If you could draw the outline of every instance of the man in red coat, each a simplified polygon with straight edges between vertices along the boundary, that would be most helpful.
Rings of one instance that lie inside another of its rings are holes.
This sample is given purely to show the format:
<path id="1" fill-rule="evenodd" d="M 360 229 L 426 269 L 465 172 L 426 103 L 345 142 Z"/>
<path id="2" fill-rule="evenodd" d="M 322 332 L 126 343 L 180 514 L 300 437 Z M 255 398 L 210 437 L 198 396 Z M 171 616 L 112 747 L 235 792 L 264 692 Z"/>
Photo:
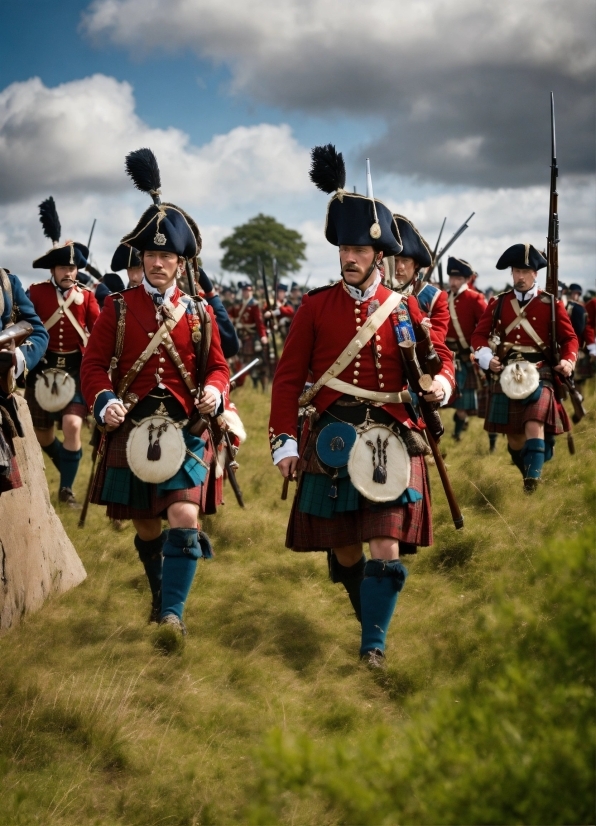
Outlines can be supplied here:
<path id="1" fill-rule="evenodd" d="M 480 367 L 491 372 L 490 391 L 485 429 L 490 433 L 506 433 L 512 460 L 524 476 L 524 490 L 529 493 L 536 490 L 544 462 L 552 458 L 554 447 L 554 437 L 570 429 L 568 416 L 557 396 L 558 375 L 571 376 L 577 359 L 578 341 L 562 302 L 540 289 L 537 284 L 537 272 L 548 264 L 541 253 L 530 244 L 516 244 L 506 250 L 496 265 L 499 270 L 511 267 L 514 288 L 492 298 L 473 335 L 471 343 Z M 560 356 L 555 358 L 555 344 L 550 337 L 553 305 Z"/>
<path id="2" fill-rule="evenodd" d="M 261 310 L 258 303 L 254 297 L 254 289 L 250 281 L 238 283 L 241 290 L 241 300 L 233 305 L 228 311 L 229 316 L 233 323 L 240 341 L 239 363 L 243 365 L 252 362 L 256 355 L 262 355 L 267 350 L 268 344 L 267 331 Z M 254 387 L 258 385 L 259 379 L 263 380 L 266 374 L 266 366 L 264 363 L 251 370 L 251 376 Z"/>
<path id="3" fill-rule="evenodd" d="M 398 340 L 412 341 L 422 318 L 415 298 L 403 299 L 382 284 L 378 267 L 384 255 L 400 255 L 402 248 L 398 230 L 390 211 L 381 202 L 344 191 L 345 171 L 342 158 L 331 145 L 314 149 L 311 178 L 323 191 L 335 193 L 328 205 L 326 239 L 339 248 L 341 281 L 308 292 L 295 316 L 273 382 L 269 434 L 273 460 L 284 477 L 300 476 L 285 545 L 297 551 L 327 550 L 332 581 L 343 583 L 362 626 L 360 657 L 371 667 L 383 667 L 386 635 L 407 571 L 399 560 L 401 543 L 429 545 L 432 541 L 429 492 L 423 456 L 427 449 L 411 404 Z M 450 353 L 437 337 L 433 342 L 445 365 L 430 387 L 426 399 L 437 402 L 448 399 L 454 384 Z M 304 408 L 307 423 L 301 434 L 298 429 L 299 407 Z M 367 562 L 361 543 L 369 542 L 371 557 Z M 315 383 L 303 392 L 309 374 Z"/>
<path id="4" fill-rule="evenodd" d="M 81 438 L 82 426 L 87 410 L 80 388 L 80 366 L 90 333 L 101 310 L 92 291 L 77 283 L 77 271 L 87 265 L 88 249 L 82 244 L 70 241 L 59 246 L 60 225 L 53 198 L 49 198 L 40 205 L 40 216 L 45 233 L 56 244 L 51 250 L 33 262 L 33 268 L 50 269 L 51 279 L 31 285 L 29 292 L 31 302 L 49 334 L 50 340 L 45 356 L 26 377 L 25 397 L 29 406 L 37 439 L 60 473 L 59 501 L 75 509 L 80 509 L 72 490 L 82 455 Z M 63 443 L 55 435 L 55 421 L 64 433 Z"/>
<path id="5" fill-rule="evenodd" d="M 198 511 L 209 466 L 202 460 L 206 443 L 188 423 L 194 412 L 211 415 L 221 408 L 228 389 L 229 374 L 213 312 L 204 302 L 182 294 L 175 279 L 200 252 L 200 235 L 192 219 L 175 205 L 159 203 L 157 182 L 149 187 L 156 202 L 142 216 L 136 228 L 121 240 L 139 250 L 145 274 L 140 286 L 107 297 L 84 358 L 81 375 L 84 395 L 98 423 L 109 429 L 90 501 L 106 505 L 109 517 L 132 520 L 136 530 L 135 545 L 146 572 L 152 594 L 150 621 L 158 621 L 175 641 L 187 632 L 182 620 L 184 606 L 194 578 L 198 558 L 212 556 L 208 538 L 198 530 Z M 136 183 L 139 176 L 138 169 L 149 150 L 140 150 L 127 158 L 128 168 Z M 157 165 L 154 158 L 140 182 L 147 182 Z M 169 532 L 161 532 L 164 517 L 169 523 Z"/>
<path id="6" fill-rule="evenodd" d="M 446 340 L 448 346 L 454 353 L 458 394 L 452 404 L 455 409 L 454 419 L 455 427 L 453 436 L 456 441 L 460 441 L 462 433 L 466 426 L 468 415 L 478 415 L 478 397 L 479 379 L 471 355 L 470 341 L 474 330 L 487 307 L 487 303 L 482 293 L 469 288 L 468 281 L 475 273 L 467 261 L 449 256 L 447 268 L 450 290 L 448 298 L 449 323 Z"/>

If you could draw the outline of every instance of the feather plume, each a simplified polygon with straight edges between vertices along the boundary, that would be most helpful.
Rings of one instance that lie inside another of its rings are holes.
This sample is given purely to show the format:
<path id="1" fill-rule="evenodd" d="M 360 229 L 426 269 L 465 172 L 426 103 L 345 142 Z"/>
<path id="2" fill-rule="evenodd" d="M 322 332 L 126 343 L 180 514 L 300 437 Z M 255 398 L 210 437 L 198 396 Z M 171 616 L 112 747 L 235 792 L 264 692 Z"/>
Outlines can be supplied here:
<path id="1" fill-rule="evenodd" d="M 160 205 L 159 191 L 161 186 L 161 180 L 159 167 L 154 154 L 149 148 L 142 148 L 129 153 L 126 158 L 125 163 L 127 173 L 131 178 L 136 188 L 151 195 L 155 204 Z"/>
<path id="2" fill-rule="evenodd" d="M 61 232 L 61 226 L 54 199 L 51 196 L 39 205 L 39 216 L 43 229 L 44 235 L 50 239 L 55 244 L 59 243 Z"/>
<path id="3" fill-rule="evenodd" d="M 314 147 L 311 152 L 311 162 L 310 177 L 313 183 L 322 191 L 329 194 L 337 190 L 345 188 L 346 172 L 342 153 L 338 153 L 332 144 L 327 145 Z"/>

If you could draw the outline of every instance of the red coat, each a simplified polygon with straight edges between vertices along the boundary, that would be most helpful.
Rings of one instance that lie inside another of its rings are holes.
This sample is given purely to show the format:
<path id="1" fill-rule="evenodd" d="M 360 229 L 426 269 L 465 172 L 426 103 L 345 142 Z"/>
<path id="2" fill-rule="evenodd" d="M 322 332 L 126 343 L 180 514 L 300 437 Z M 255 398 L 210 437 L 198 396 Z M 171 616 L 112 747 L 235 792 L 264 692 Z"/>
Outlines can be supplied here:
<path id="1" fill-rule="evenodd" d="M 585 345 L 594 344 L 596 341 L 596 297 L 586 302 L 585 307 L 587 315 L 587 321 L 584 333 Z"/>
<path id="2" fill-rule="evenodd" d="M 432 325 L 432 329 L 443 342 L 445 340 L 449 326 L 450 320 L 450 315 L 447 300 L 447 293 L 431 284 L 425 285 L 417 296 L 418 302 L 420 306 L 422 314 L 430 319 Z"/>
<path id="3" fill-rule="evenodd" d="M 524 315 L 543 342 L 549 347 L 551 339 L 551 296 L 540 289 L 537 294 L 523 309 Z M 507 336 L 504 335 L 506 328 L 514 321 L 516 314 L 511 303 L 515 296 L 514 291 L 505 293 L 496 330 L 502 343 L 508 342 L 524 346 L 537 346 L 529 334 L 519 325 L 513 328 Z M 575 362 L 578 354 L 578 341 L 562 301 L 556 300 L 555 307 L 557 338 L 560 348 L 560 358 Z M 491 333 L 493 316 L 499 296 L 495 296 L 491 300 L 472 337 L 472 349 L 489 346 L 489 337 Z"/>
<path id="4" fill-rule="evenodd" d="M 267 332 L 264 320 L 259 306 L 255 299 L 251 298 L 240 318 L 240 311 L 245 302 L 235 305 L 227 311 L 240 337 L 245 338 L 257 337 L 262 338 L 267 336 Z"/>
<path id="5" fill-rule="evenodd" d="M 85 347 L 80 336 L 66 315 L 62 315 L 60 319 L 49 330 L 49 339 L 48 350 L 54 352 L 67 352 L 79 349 L 83 351 Z M 54 313 L 59 308 L 55 285 L 48 280 L 31 285 L 29 292 L 30 298 L 41 321 L 45 323 Z M 82 304 L 71 303 L 69 309 L 83 330 L 90 333 L 100 313 L 100 309 L 93 292 L 77 284 L 72 289 L 83 297 Z M 65 302 L 72 291 L 70 290 L 63 295 Z"/>
<path id="6" fill-rule="evenodd" d="M 475 329 L 487 308 L 487 303 L 483 294 L 464 285 L 465 288 L 456 296 L 454 301 L 456 314 L 465 339 L 470 347 L 473 333 Z M 450 314 L 447 338 L 459 341 L 451 316 L 451 312 L 449 309 Z"/>
<path id="7" fill-rule="evenodd" d="M 376 300 L 384 303 L 391 294 L 391 290 L 381 284 L 372 299 L 364 302 L 355 302 L 341 282 L 305 295 L 292 323 L 273 381 L 269 434 L 272 445 L 281 434 L 297 438 L 298 401 L 310 371 L 314 382 L 327 370 L 357 332 L 357 326 L 365 322 L 371 300 Z M 359 355 L 337 378 L 354 386 L 374 391 L 397 392 L 406 389 L 406 378 L 393 327 L 391 315 L 381 326 Z M 441 372 L 453 389 L 455 382 L 451 352 L 432 330 L 431 335 L 437 353 L 444 363 Z M 343 394 L 324 386 L 311 402 L 320 414 Z M 388 404 L 383 407 L 396 419 L 411 427 L 413 423 L 404 404 Z M 412 321 L 420 323 L 422 316 L 415 297 L 406 299 Z"/>
<path id="8" fill-rule="evenodd" d="M 88 405 L 91 409 L 99 393 L 106 391 L 117 392 L 107 373 L 115 351 L 117 323 L 114 302 L 117 294 L 106 297 L 103 310 L 95 326 L 82 362 L 81 373 L 82 392 Z M 123 291 L 121 295 L 127 305 L 124 344 L 118 368 L 118 376 L 123 377 L 138 358 L 160 326 L 152 299 L 142 286 Z M 182 405 L 188 416 L 192 412 L 194 401 L 178 370 L 163 347 L 159 346 L 128 389 L 142 399 L 158 384 L 156 372 L 164 384 Z M 205 306 L 211 317 L 212 339 L 207 365 L 205 383 L 215 387 L 224 395 L 228 385 L 229 369 L 221 348 L 219 331 L 211 307 Z M 186 367 L 196 381 L 196 358 L 192 337 L 192 327 L 198 323 L 197 315 L 186 313 L 174 328 L 171 334 L 174 344 Z M 177 287 L 171 299 L 175 307 L 178 303 L 182 294 Z"/>

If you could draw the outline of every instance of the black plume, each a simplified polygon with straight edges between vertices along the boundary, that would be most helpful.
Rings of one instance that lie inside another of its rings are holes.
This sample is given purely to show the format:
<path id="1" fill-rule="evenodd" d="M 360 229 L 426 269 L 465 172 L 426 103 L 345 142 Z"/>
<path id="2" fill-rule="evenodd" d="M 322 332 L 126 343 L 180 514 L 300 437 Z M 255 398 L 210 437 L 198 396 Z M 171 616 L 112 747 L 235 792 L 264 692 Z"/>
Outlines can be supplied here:
<path id="1" fill-rule="evenodd" d="M 161 180 L 159 167 L 154 154 L 149 148 L 142 148 L 128 154 L 125 161 L 126 171 L 133 181 L 135 187 L 141 191 L 151 194 L 155 204 L 160 204 L 160 199 L 157 193 L 161 186 Z"/>
<path id="2" fill-rule="evenodd" d="M 44 234 L 47 237 L 54 243 L 58 243 L 61 235 L 61 226 L 54 199 L 51 196 L 39 205 L 39 214 Z"/>
<path id="3" fill-rule="evenodd" d="M 314 147 L 311 152 L 311 164 L 310 177 L 313 183 L 322 191 L 329 194 L 339 189 L 343 189 L 345 185 L 346 175 L 345 166 L 342 153 L 338 153 L 332 144 Z"/>

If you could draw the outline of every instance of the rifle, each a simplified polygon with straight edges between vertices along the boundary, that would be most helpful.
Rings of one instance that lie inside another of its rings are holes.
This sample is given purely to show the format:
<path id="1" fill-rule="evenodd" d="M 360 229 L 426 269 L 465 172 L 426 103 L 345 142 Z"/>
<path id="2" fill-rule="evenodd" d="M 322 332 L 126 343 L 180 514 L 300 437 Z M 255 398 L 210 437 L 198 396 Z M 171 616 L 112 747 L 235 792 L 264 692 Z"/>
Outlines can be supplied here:
<path id="1" fill-rule="evenodd" d="M 422 283 L 427 283 L 430 279 L 432 273 L 441 260 L 444 255 L 451 247 L 455 242 L 465 231 L 468 227 L 470 221 L 475 214 L 474 211 L 464 222 L 440 251 L 438 254 L 433 254 L 433 259 L 422 280 Z"/>
<path id="2" fill-rule="evenodd" d="M 263 284 L 265 299 L 267 310 L 271 313 L 273 313 L 273 309 L 270 300 L 266 277 L 265 269 L 259 256 L 258 261 L 258 265 Z M 272 314 L 266 321 L 271 333 L 275 360 L 276 366 L 279 358 L 275 336 L 274 318 Z"/>
<path id="3" fill-rule="evenodd" d="M 238 464 L 235 459 L 235 452 L 229 434 L 229 428 L 222 416 L 212 418 L 210 427 L 212 435 L 214 448 L 223 440 L 226 453 L 225 466 L 228 475 L 228 479 L 235 495 L 238 504 L 241 508 L 245 507 L 241 490 L 235 474 Z"/>
<path id="4" fill-rule="evenodd" d="M 85 498 L 78 523 L 78 528 L 84 528 L 90 500 L 96 469 L 96 462 L 100 447 L 104 439 L 103 435 L 95 424 L 93 431 L 91 441 L 93 448 L 91 460 L 91 470 Z"/>
<path id="5" fill-rule="evenodd" d="M 464 520 L 449 479 L 443 458 L 438 448 L 437 441 L 443 433 L 444 429 L 438 411 L 438 404 L 426 401 L 420 392 L 427 392 L 432 381 L 432 377 L 422 372 L 416 353 L 416 344 L 411 341 L 399 342 L 410 386 L 416 394 L 421 414 L 427 426 L 425 433 L 444 489 L 455 528 L 460 530 L 464 525 Z"/>
<path id="6" fill-rule="evenodd" d="M 238 371 L 230 378 L 229 382 L 230 388 L 230 392 L 236 388 L 236 381 L 259 364 L 261 363 L 261 359 L 257 357 L 248 364 Z"/>
<path id="7" fill-rule="evenodd" d="M 20 321 L 7 327 L 0 331 L 0 389 L 6 396 L 10 395 L 14 387 L 10 387 L 11 382 L 9 379 L 11 369 L 14 365 L 14 351 L 29 338 L 33 331 L 32 325 L 26 321 Z"/>
<path id="8" fill-rule="evenodd" d="M 558 265 L 559 225 L 557 180 L 558 176 L 558 168 L 556 144 L 554 95 L 551 91 L 551 166 L 549 212 L 547 244 L 547 265 L 546 290 L 551 296 L 551 350 L 553 362 L 553 369 L 560 361 L 560 347 L 557 340 L 556 321 L 556 303 L 559 291 L 558 280 Z M 573 407 L 573 420 L 576 424 L 587 414 L 583 404 L 583 397 L 576 387 L 572 376 L 566 377 L 553 371 L 555 378 L 555 386 L 559 391 L 561 398 L 568 394 Z M 575 452 L 572 435 L 568 440 L 568 445 L 571 455 Z"/>
<path id="9" fill-rule="evenodd" d="M 88 241 L 87 248 L 90 250 L 91 243 L 97 219 L 94 219 L 93 222 Z"/>
<path id="10" fill-rule="evenodd" d="M 434 249 L 431 255 L 431 264 L 425 273 L 424 277 L 419 280 L 415 294 L 418 294 L 422 288 L 422 284 L 429 282 L 433 271 L 435 268 L 437 261 L 437 254 L 439 245 L 443 232 L 446 221 L 446 217 L 445 217 L 442 224 Z"/>

